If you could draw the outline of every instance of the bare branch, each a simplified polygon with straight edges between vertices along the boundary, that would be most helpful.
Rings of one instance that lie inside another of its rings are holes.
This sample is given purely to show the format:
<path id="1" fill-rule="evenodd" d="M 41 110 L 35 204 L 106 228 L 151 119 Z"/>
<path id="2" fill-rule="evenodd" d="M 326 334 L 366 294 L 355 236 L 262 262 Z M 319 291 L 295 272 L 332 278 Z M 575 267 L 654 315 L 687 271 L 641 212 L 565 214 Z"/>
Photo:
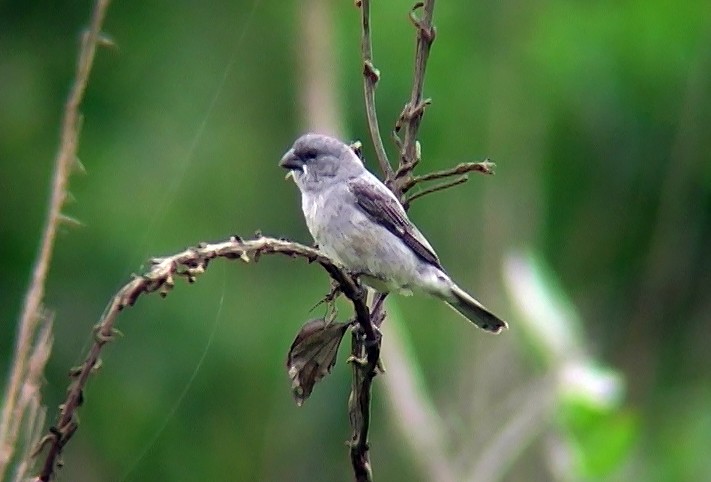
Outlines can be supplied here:
<path id="1" fill-rule="evenodd" d="M 0 479 L 2 479 L 12 455 L 19 428 L 24 416 L 22 406 L 18 404 L 19 390 L 23 384 L 23 378 L 28 375 L 28 364 L 32 356 L 32 340 L 37 330 L 41 318 L 40 309 L 44 297 L 45 281 L 49 268 L 58 227 L 65 218 L 61 212 L 67 197 L 67 188 L 69 176 L 77 161 L 77 147 L 79 135 L 80 120 L 79 107 L 82 101 L 95 55 L 97 46 L 101 41 L 100 29 L 110 0 L 98 0 L 95 4 L 90 25 L 83 37 L 75 74 L 75 79 L 65 107 L 59 148 L 55 162 L 48 216 L 45 225 L 42 241 L 33 272 L 31 283 L 26 296 L 19 325 L 12 368 L 5 394 L 5 401 L 0 422 Z M 40 373 L 44 370 L 35 370 L 31 373 Z"/>
<path id="2" fill-rule="evenodd" d="M 381 338 L 379 333 L 373 338 L 369 338 L 368 334 L 356 331 L 352 337 L 351 354 L 349 361 L 352 365 L 352 387 L 349 399 L 349 417 L 353 432 L 350 444 L 350 455 L 356 481 L 361 482 L 372 482 L 372 469 L 369 456 L 369 436 L 372 382 L 375 377 L 381 371 L 380 358 Z M 371 326 L 376 327 L 381 324 L 385 316 L 382 303 L 386 295 L 378 294 L 373 302 L 370 317 Z"/>
<path id="3" fill-rule="evenodd" d="M 403 183 L 401 187 L 403 194 L 407 192 L 419 183 L 429 181 L 455 176 L 462 175 L 472 172 L 478 172 L 484 174 L 494 174 L 495 164 L 487 159 L 481 162 L 473 162 L 461 163 L 452 168 L 433 172 L 419 176 L 409 176 Z"/>
<path id="4" fill-rule="evenodd" d="M 126 307 L 133 306 L 141 295 L 156 292 L 165 297 L 174 287 L 176 278 L 183 278 L 192 283 L 208 268 L 210 260 L 220 258 L 245 261 L 258 260 L 260 256 L 275 253 L 301 258 L 320 264 L 339 285 L 341 292 L 350 299 L 354 306 L 357 322 L 361 328 L 368 346 L 377 346 L 378 350 L 367 354 L 368 363 L 380 356 L 375 329 L 370 320 L 371 316 L 365 301 L 365 292 L 351 275 L 343 271 L 319 250 L 286 240 L 258 236 L 250 241 L 234 237 L 227 241 L 213 244 L 202 244 L 171 256 L 151 259 L 151 268 L 142 275 L 136 276 L 115 294 L 94 330 L 94 343 L 82 365 L 70 371 L 71 381 L 65 402 L 61 405 L 57 423 L 41 441 L 38 452 L 46 446 L 50 446 L 39 479 L 44 482 L 49 481 L 54 473 L 57 460 L 63 448 L 78 427 L 77 410 L 83 399 L 83 392 L 90 374 L 98 367 L 100 354 L 104 345 L 114 339 L 117 332 L 114 327 L 118 314 Z"/>
<path id="5" fill-rule="evenodd" d="M 423 190 L 417 193 L 406 198 L 403 204 L 408 207 L 413 201 L 426 195 L 465 183 L 468 179 L 468 175 L 464 175 L 453 180 L 437 184 L 429 188 Z"/>
<path id="6" fill-rule="evenodd" d="M 396 179 L 406 178 L 411 172 L 420 160 L 417 136 L 425 107 L 430 104 L 430 99 L 423 99 L 424 81 L 425 73 L 430 50 L 435 38 L 435 29 L 432 23 L 435 0 L 427 0 L 415 4 L 410 13 L 410 19 L 417 30 L 417 40 L 413 81 L 413 85 L 409 101 L 405 106 L 396 126 L 395 135 L 404 128 L 404 140 L 401 144 L 399 166 L 396 175 Z M 416 16 L 417 10 L 421 10 L 421 18 Z M 401 187 L 397 186 L 398 192 Z"/>
<path id="7" fill-rule="evenodd" d="M 355 4 L 361 8 L 361 47 L 363 63 L 364 89 L 364 96 L 367 120 L 370 133 L 380 168 L 383 174 L 386 184 L 390 184 L 394 177 L 394 173 L 385 151 L 379 128 L 375 102 L 375 90 L 380 74 L 373 64 L 372 51 L 372 44 L 370 28 L 370 0 L 357 0 Z"/>

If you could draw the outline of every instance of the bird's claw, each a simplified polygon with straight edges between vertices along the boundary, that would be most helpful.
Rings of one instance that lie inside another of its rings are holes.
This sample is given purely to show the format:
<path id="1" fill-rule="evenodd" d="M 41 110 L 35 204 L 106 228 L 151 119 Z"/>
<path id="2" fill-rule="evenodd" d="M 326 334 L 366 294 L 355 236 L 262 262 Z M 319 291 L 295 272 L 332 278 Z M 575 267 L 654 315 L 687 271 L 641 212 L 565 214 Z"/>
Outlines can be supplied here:
<path id="1" fill-rule="evenodd" d="M 353 364 L 357 365 L 361 367 L 365 367 L 368 365 L 368 361 L 366 357 L 358 357 L 354 355 L 351 355 L 347 358 L 346 363 Z"/>

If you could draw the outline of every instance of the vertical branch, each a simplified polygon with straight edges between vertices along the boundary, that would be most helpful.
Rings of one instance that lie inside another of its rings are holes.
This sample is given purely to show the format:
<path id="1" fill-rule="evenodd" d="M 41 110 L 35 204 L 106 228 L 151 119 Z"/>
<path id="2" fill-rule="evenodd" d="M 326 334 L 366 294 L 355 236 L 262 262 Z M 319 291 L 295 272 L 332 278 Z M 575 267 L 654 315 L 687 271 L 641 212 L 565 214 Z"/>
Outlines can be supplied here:
<path id="1" fill-rule="evenodd" d="M 373 323 L 373 316 L 362 298 L 350 294 L 354 297 L 354 304 L 358 329 L 353 330 L 351 344 L 352 384 L 348 407 L 349 419 L 353 431 L 350 442 L 350 458 L 356 480 L 365 482 L 373 480 L 368 448 L 371 389 L 380 349 Z M 331 5 L 329 0 L 308 0 L 302 9 L 307 48 L 302 50 L 303 59 L 300 63 L 304 79 L 302 95 L 307 121 L 313 131 L 324 132 L 332 131 L 338 137 L 342 137 L 341 116 L 337 115 L 336 96 L 333 90 L 335 83 L 328 80 L 329 71 L 318 67 L 324 63 L 324 58 L 333 57 L 328 39 L 331 18 L 327 9 Z M 375 105 L 375 85 L 378 79 L 378 75 L 372 64 L 369 18 L 369 0 L 364 0 L 362 20 L 363 36 L 362 47 L 364 63 L 364 87 L 368 125 L 383 176 L 387 179 L 392 177 L 393 171 L 387 159 L 379 131 Z M 342 279 L 338 270 L 327 268 L 334 280 Z M 338 286 L 349 287 L 347 280 L 341 280 Z"/>
<path id="2" fill-rule="evenodd" d="M 353 332 L 350 359 L 353 369 L 352 387 L 349 399 L 349 417 L 353 432 L 350 444 L 350 456 L 355 478 L 359 482 L 372 482 L 372 468 L 370 462 L 368 437 L 369 435 L 372 381 L 378 372 L 380 353 L 380 340 L 377 328 L 382 322 L 385 316 L 382 302 L 386 295 L 378 295 L 374 301 L 367 317 L 358 316 L 360 329 Z M 364 88 L 364 99 L 368 128 L 385 184 L 390 185 L 394 178 L 394 172 L 386 154 L 380 133 L 375 103 L 375 90 L 380 74 L 373 64 L 370 22 L 370 0 L 356 0 L 356 4 L 361 10 L 361 48 L 363 64 Z"/>
<path id="3" fill-rule="evenodd" d="M 371 304 L 369 316 L 365 317 L 358 316 L 360 330 L 355 330 L 352 336 L 351 355 L 349 359 L 353 368 L 352 388 L 349 398 L 349 417 L 353 432 L 350 444 L 350 457 L 356 481 L 361 482 L 372 482 L 372 467 L 370 463 L 368 442 L 370 421 L 372 381 L 379 372 L 381 341 L 377 330 L 385 316 L 382 302 L 386 296 L 380 293 Z"/>
<path id="4" fill-rule="evenodd" d="M 396 133 L 403 123 L 405 127 L 405 142 L 398 144 L 401 150 L 398 171 L 394 172 L 385 152 L 379 130 L 375 101 L 375 89 L 380 73 L 373 65 L 370 23 L 370 0 L 356 0 L 356 5 L 361 8 L 361 46 L 363 62 L 364 88 L 364 98 L 368 126 L 381 170 L 386 184 L 399 198 L 403 191 L 397 180 L 404 177 L 404 183 L 409 181 L 410 173 L 419 160 L 419 147 L 417 143 L 417 134 L 425 106 L 430 102 L 423 99 L 424 75 L 431 45 L 434 40 L 434 30 L 432 23 L 434 0 L 415 4 L 409 16 L 418 30 L 414 78 L 411 97 L 396 125 Z M 349 403 L 349 412 L 353 433 L 350 452 L 353 469 L 356 480 L 366 482 L 372 480 L 372 468 L 370 464 L 368 440 L 372 381 L 378 372 L 379 365 L 380 343 L 379 335 L 372 337 L 371 327 L 362 326 L 362 333 L 354 332 L 352 343 L 353 383 Z M 379 327 L 385 316 L 383 304 L 386 295 L 380 293 L 373 301 L 369 319 L 371 325 Z M 415 18 L 415 12 L 424 6 L 422 19 Z"/>
<path id="5" fill-rule="evenodd" d="M 351 350 L 352 376 L 352 386 L 349 398 L 349 417 L 353 432 L 350 444 L 350 456 L 356 482 L 372 482 L 372 467 L 370 463 L 368 442 L 370 419 L 370 406 L 372 382 L 376 371 L 367 369 L 368 360 L 364 356 L 364 349 L 363 336 L 355 331 L 352 336 Z M 379 349 L 379 345 L 376 341 L 375 346 Z"/>
<path id="6" fill-rule="evenodd" d="M 31 284 L 27 292 L 20 320 L 13 362 L 5 395 L 5 401 L 0 422 L 0 479 L 13 453 L 13 447 L 23 415 L 17 402 L 19 396 L 18 392 L 27 373 L 27 367 L 31 354 L 32 341 L 36 332 L 41 318 L 40 309 L 44 295 L 45 283 L 50 264 L 57 231 L 60 223 L 68 219 L 61 213 L 66 199 L 69 175 L 77 160 L 77 150 L 80 122 L 79 106 L 84 94 L 100 37 L 100 29 L 110 0 L 97 0 L 93 12 L 90 26 L 83 36 L 74 81 L 65 107 L 59 148 L 55 162 L 48 216 L 46 221 L 41 244 L 33 272 Z"/>
<path id="7" fill-rule="evenodd" d="M 349 361 L 352 365 L 352 386 L 348 404 L 349 418 L 353 431 L 350 443 L 350 458 L 356 482 L 372 482 L 373 478 L 369 454 L 369 432 L 371 409 L 372 382 L 377 374 L 382 371 L 380 363 L 381 338 L 379 328 L 384 320 L 385 314 L 383 302 L 388 294 L 378 293 L 372 301 L 370 311 L 364 316 L 359 312 L 356 305 L 356 317 L 360 328 L 353 331 Z"/>
<path id="8" fill-rule="evenodd" d="M 417 140 L 418 133 L 425 107 L 429 104 L 431 100 L 423 98 L 424 82 L 425 73 L 431 47 L 435 37 L 435 29 L 432 23 L 435 0 L 427 0 L 416 3 L 410 13 L 410 19 L 417 30 L 417 39 L 413 83 L 410 99 L 405 106 L 396 126 L 396 133 L 404 127 L 404 140 L 401 145 L 398 171 L 396 175 L 398 179 L 408 176 L 420 160 L 420 155 Z M 415 15 L 418 10 L 422 11 L 420 19 Z"/>
<path id="9" fill-rule="evenodd" d="M 373 64 L 372 53 L 372 43 L 370 27 L 370 0 L 357 0 L 355 4 L 361 8 L 361 47 L 363 63 L 364 87 L 364 97 L 367 121 L 369 130 L 380 168 L 383 174 L 386 184 L 390 184 L 394 176 L 393 170 L 384 148 L 383 142 L 380 134 L 376 109 L 375 104 L 375 90 L 380 74 Z"/>

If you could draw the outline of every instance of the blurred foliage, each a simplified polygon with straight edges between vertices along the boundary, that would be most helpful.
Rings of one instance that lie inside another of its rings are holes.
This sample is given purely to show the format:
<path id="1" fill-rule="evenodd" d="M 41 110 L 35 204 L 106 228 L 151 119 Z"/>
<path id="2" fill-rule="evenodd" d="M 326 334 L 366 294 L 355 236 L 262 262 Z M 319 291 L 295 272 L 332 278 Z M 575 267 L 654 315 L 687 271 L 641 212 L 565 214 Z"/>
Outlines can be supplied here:
<path id="1" fill-rule="evenodd" d="M 711 335 L 711 136 L 711 3 L 704 1 L 451 1 L 438 2 L 434 18 L 438 29 L 424 91 L 435 101 L 425 114 L 421 135 L 425 169 L 441 168 L 457 161 L 490 157 L 498 164 L 495 178 L 474 176 L 466 186 L 417 201 L 410 212 L 455 278 L 511 323 L 511 330 L 496 338 L 471 329 L 438 303 L 422 298 L 397 299 L 430 393 L 452 431 L 471 419 L 469 434 L 477 448 L 507 423 L 505 418 L 474 416 L 540 376 L 501 281 L 503 259 L 510 250 L 527 249 L 545 258 L 579 312 L 587 334 L 587 350 L 626 377 L 627 397 L 619 411 L 606 412 L 573 403 L 560 404 L 555 417 L 577 446 L 575 479 L 654 480 L 711 480 L 711 385 L 707 341 Z M 295 190 L 275 163 L 304 126 L 298 99 L 301 28 L 298 11 L 304 3 L 269 0 L 201 2 L 113 2 L 104 27 L 118 47 L 100 50 L 87 92 L 79 153 L 88 175 L 73 175 L 68 213 L 86 226 L 64 230 L 58 239 L 45 302 L 56 314 L 54 351 L 46 373 L 45 399 L 51 419 L 67 388 L 67 369 L 81 361 L 95 323 L 112 293 L 151 256 L 174 252 L 194 243 L 256 231 L 309 242 Z M 118 326 L 126 336 L 106 349 L 103 369 L 89 383 L 79 431 L 66 450 L 63 480 L 220 480 L 345 480 L 350 470 L 342 442 L 349 437 L 346 404 L 350 380 L 342 359 L 301 409 L 293 403 L 283 361 L 294 335 L 329 285 L 319 268 L 289 259 L 264 258 L 256 265 L 217 264 L 193 286 L 178 285 L 167 299 L 147 298 L 122 315 Z M 31 3 L 8 0 L 0 4 L 0 247 L 4 272 L 0 284 L 0 371 L 7 373 L 15 325 L 41 233 L 62 107 L 71 81 L 79 36 L 90 10 L 90 2 Z M 373 15 L 375 62 L 382 74 L 377 96 L 383 131 L 386 135 L 409 95 L 413 39 L 405 2 L 374 2 Z M 358 13 L 351 2 L 334 2 L 336 65 L 339 91 L 349 137 L 362 139 L 372 160 L 363 117 Z M 388 415 L 376 381 L 372 443 L 375 474 L 381 480 L 423 480 Z M 549 480 L 542 439 L 524 450 L 507 474 L 507 480 Z M 477 366 L 493 357 L 500 368 L 487 383 L 476 381 Z"/>
<path id="2" fill-rule="evenodd" d="M 576 401 L 571 400 L 560 408 L 560 420 L 570 443 L 574 450 L 574 465 L 571 472 L 575 475 L 574 480 L 598 480 L 609 477 L 625 462 L 624 458 L 628 455 L 636 436 L 637 430 L 636 416 L 630 412 L 614 413 Z"/>

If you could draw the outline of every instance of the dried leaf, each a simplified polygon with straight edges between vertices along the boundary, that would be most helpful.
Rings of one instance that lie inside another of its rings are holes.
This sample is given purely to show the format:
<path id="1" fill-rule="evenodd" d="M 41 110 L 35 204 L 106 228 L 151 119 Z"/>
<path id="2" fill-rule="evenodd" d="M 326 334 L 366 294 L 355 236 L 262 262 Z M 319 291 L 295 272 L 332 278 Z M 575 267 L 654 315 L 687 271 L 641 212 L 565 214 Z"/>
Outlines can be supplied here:
<path id="1" fill-rule="evenodd" d="M 326 376 L 334 365 L 336 360 L 338 349 L 342 339 L 351 324 L 329 322 L 323 319 L 313 319 L 303 325 L 291 346 L 288 354 L 286 366 L 292 383 L 292 391 L 297 405 L 301 406 L 310 395 L 315 384 Z"/>

